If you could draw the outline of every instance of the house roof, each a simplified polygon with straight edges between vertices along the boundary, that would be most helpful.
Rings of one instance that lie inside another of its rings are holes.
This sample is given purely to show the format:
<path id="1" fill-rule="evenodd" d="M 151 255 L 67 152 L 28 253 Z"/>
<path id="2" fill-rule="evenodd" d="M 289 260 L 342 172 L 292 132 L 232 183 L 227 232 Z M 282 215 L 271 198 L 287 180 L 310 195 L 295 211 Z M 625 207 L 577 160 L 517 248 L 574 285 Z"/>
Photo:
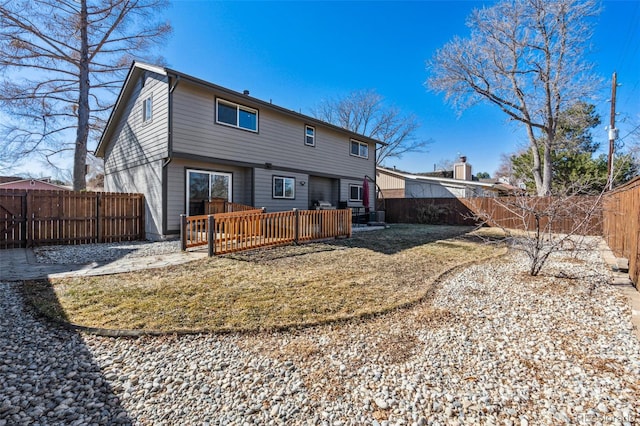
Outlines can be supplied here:
<path id="1" fill-rule="evenodd" d="M 176 82 L 183 80 L 226 94 L 230 96 L 247 98 L 254 104 L 260 107 L 275 111 L 304 121 L 308 123 L 325 127 L 347 134 L 351 138 L 364 142 L 383 145 L 388 145 L 383 142 L 348 130 L 307 115 L 291 110 L 273 104 L 227 88 L 206 81 L 172 69 L 144 63 L 138 61 L 134 61 L 131 66 L 108 120 L 95 151 L 95 155 L 99 157 L 103 157 L 106 146 L 106 142 L 110 137 L 115 128 L 115 124 L 122 113 L 124 107 L 128 98 L 132 92 L 135 85 L 135 82 L 144 71 L 150 71 L 164 76 L 168 76 L 175 79 Z"/>
<path id="2" fill-rule="evenodd" d="M 440 177 L 419 175 L 385 168 L 378 166 L 376 170 L 408 180 L 430 182 L 450 185 L 481 188 L 491 190 L 498 190 L 495 184 L 491 183 L 482 182 Z"/>
<path id="3" fill-rule="evenodd" d="M 13 188 L 20 189 L 28 189 L 32 186 L 39 186 L 38 190 L 39 189 L 62 190 L 70 190 L 69 187 L 59 185 L 48 182 L 48 178 L 33 179 L 31 178 L 24 179 L 19 177 L 18 179 L 4 182 L 0 183 L 0 189 L 9 189 Z"/>
<path id="4" fill-rule="evenodd" d="M 11 182 L 15 181 L 24 180 L 24 178 L 16 176 L 0 176 L 0 184 Z"/>

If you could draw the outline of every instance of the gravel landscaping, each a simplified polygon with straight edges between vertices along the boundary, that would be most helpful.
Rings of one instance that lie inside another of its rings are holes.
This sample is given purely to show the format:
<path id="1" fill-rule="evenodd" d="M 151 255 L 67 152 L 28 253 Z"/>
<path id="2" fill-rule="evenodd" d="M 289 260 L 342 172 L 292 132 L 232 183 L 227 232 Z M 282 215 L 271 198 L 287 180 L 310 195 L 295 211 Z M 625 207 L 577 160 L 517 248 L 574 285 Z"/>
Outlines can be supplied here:
<path id="1" fill-rule="evenodd" d="M 0 283 L 0 417 L 0 426 L 18 424 L 90 424 L 333 425 L 450 425 L 461 424 L 542 425 L 550 424 L 607 425 L 633 425 L 640 422 L 640 344 L 632 332 L 630 307 L 609 283 L 607 270 L 596 252 L 581 252 L 578 258 L 556 254 L 543 274 L 533 279 L 526 274 L 526 259 L 520 253 L 468 267 L 439 283 L 424 303 L 373 318 L 284 332 L 127 338 L 106 338 L 63 330 L 35 318 L 20 298 L 16 283 Z"/>
<path id="2" fill-rule="evenodd" d="M 50 246 L 35 247 L 33 250 L 35 256 L 36 262 L 40 263 L 59 264 L 83 264 L 109 262 L 118 259 L 123 259 L 175 253 L 180 251 L 180 240 L 169 240 L 160 242 L 138 241 L 119 243 L 89 244 L 82 245 Z"/>

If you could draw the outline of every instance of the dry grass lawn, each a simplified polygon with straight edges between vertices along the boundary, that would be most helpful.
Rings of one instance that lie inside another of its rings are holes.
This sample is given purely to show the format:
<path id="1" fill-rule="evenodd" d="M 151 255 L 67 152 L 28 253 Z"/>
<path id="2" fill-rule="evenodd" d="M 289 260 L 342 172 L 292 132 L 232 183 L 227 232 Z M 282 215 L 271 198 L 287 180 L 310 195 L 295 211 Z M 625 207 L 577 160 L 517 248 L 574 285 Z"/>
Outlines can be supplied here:
<path id="1" fill-rule="evenodd" d="M 178 266 L 114 275 L 25 282 L 24 294 L 39 311 L 50 317 L 88 327 L 169 332 L 196 331 L 236 331 L 277 329 L 302 326 L 380 313 L 418 301 L 424 296 L 439 275 L 457 265 L 486 258 L 498 253 L 496 246 L 484 244 L 469 233 L 472 228 L 422 225 L 398 225 L 385 230 L 357 233 L 350 239 L 258 250 L 228 256 L 205 259 Z"/>

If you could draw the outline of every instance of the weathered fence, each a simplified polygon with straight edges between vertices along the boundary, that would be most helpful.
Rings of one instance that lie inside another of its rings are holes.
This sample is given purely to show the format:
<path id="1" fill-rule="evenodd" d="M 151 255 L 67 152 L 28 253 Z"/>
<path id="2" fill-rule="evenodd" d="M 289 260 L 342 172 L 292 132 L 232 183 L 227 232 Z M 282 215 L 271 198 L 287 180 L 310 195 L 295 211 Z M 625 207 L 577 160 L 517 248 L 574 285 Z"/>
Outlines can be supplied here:
<path id="1" fill-rule="evenodd" d="M 79 244 L 128 241 L 144 239 L 144 196 L 140 194 L 35 190 L 22 190 L 0 189 L 0 245 L 1 249 L 57 244 Z"/>
<path id="2" fill-rule="evenodd" d="M 603 214 L 604 218 L 603 235 L 608 245 L 617 257 L 623 257 L 629 259 L 629 276 L 637 286 L 640 280 L 640 176 L 604 196 Z"/>
<path id="3" fill-rule="evenodd" d="M 262 210 L 248 210 L 248 211 L 197 216 L 181 215 L 181 233 L 182 249 L 204 245 L 208 245 L 209 255 L 221 254 L 262 247 L 343 236 L 347 237 L 351 235 L 351 209 L 342 209 L 340 210 L 297 210 L 281 212 L 266 213 Z"/>
<path id="4" fill-rule="evenodd" d="M 416 223 L 454 225 L 475 225 L 481 223 L 480 217 L 490 219 L 487 224 L 512 229 L 536 229 L 535 221 L 540 220 L 539 228 L 547 231 L 561 233 L 575 233 L 589 235 L 602 235 L 602 216 L 601 209 L 598 205 L 598 197 L 575 196 L 575 197 L 482 197 L 465 199 L 449 198 L 418 198 L 386 199 L 386 220 L 391 223 Z"/>

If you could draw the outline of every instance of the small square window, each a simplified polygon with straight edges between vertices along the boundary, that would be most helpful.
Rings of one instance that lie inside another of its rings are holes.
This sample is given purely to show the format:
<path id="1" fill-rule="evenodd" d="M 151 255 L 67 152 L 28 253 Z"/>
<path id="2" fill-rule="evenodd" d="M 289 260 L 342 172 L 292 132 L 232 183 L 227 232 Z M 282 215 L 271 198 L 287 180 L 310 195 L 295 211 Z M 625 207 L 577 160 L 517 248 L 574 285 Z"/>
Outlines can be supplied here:
<path id="1" fill-rule="evenodd" d="M 355 140 L 351 140 L 350 150 L 350 154 L 353 156 L 362 157 L 360 158 L 368 159 L 368 145 L 364 143 Z"/>
<path id="2" fill-rule="evenodd" d="M 147 122 L 151 120 L 152 120 L 153 111 L 152 108 L 152 97 L 147 97 L 143 102 L 143 122 Z"/>
<path id="3" fill-rule="evenodd" d="M 310 146 L 315 146 L 315 128 L 309 125 L 305 126 L 305 145 Z"/>
<path id="4" fill-rule="evenodd" d="M 349 201 L 361 202 L 363 199 L 363 189 L 362 185 L 349 185 L 349 192 L 350 194 Z"/>
<path id="5" fill-rule="evenodd" d="M 295 178 L 287 177 L 273 176 L 273 198 L 294 199 L 295 197 Z"/>

